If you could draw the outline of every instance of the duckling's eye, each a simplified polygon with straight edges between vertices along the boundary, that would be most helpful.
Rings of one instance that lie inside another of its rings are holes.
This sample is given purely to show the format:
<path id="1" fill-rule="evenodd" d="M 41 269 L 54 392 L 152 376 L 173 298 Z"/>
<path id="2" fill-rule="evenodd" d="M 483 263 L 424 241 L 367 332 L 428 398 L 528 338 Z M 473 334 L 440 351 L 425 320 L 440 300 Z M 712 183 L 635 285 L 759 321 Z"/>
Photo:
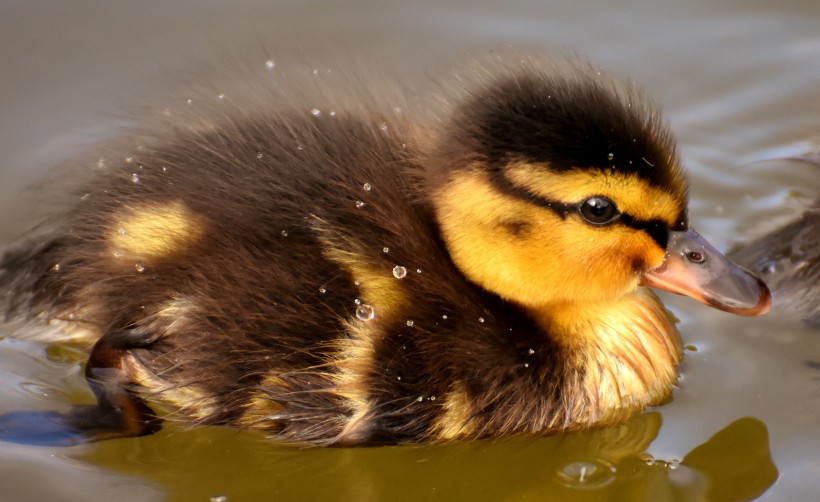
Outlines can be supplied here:
<path id="1" fill-rule="evenodd" d="M 580 204 L 579 211 L 582 217 L 589 223 L 595 225 L 605 225 L 613 222 L 619 218 L 620 214 L 615 205 L 610 199 L 600 196 L 595 196 L 584 201 Z"/>

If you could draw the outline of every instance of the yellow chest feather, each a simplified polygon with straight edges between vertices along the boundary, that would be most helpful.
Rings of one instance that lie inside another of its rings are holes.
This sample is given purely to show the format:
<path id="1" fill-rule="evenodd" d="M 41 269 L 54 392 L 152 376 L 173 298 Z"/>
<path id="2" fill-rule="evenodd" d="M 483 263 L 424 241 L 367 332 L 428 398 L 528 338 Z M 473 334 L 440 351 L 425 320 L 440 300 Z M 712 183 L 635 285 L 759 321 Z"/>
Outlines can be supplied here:
<path id="1" fill-rule="evenodd" d="M 567 378 L 567 396 L 572 396 L 566 406 L 565 425 L 572 428 L 615 422 L 648 405 L 657 404 L 667 397 L 678 376 L 677 367 L 682 357 L 682 343 L 670 315 L 652 292 L 640 287 L 637 291 L 616 302 L 597 308 L 586 305 L 561 305 L 540 313 L 545 328 L 566 349 L 569 356 Z"/>

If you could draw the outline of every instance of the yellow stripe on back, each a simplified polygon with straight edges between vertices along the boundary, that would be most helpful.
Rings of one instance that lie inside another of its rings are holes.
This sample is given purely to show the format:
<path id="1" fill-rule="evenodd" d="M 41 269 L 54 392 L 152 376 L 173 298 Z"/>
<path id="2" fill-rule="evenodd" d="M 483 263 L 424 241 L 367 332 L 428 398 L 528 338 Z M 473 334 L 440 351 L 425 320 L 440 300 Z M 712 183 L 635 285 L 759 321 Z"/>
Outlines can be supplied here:
<path id="1" fill-rule="evenodd" d="M 166 203 L 151 203 L 131 208 L 126 208 L 112 226 L 109 236 L 111 250 L 115 257 L 128 257 L 161 258 L 179 251 L 200 237 L 203 231 L 201 221 L 186 206 L 179 202 L 170 202 Z"/>

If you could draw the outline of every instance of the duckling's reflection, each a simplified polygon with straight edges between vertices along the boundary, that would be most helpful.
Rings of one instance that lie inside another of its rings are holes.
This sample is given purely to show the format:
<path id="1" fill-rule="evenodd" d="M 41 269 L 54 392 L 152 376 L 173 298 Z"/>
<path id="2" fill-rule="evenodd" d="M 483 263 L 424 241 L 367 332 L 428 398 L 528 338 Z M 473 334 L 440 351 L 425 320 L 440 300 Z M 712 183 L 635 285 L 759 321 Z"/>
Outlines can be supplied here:
<path id="1" fill-rule="evenodd" d="M 766 426 L 756 418 L 746 417 L 734 421 L 679 461 L 654 459 L 644 451 L 657 435 L 662 422 L 660 413 L 652 412 L 637 416 L 625 424 L 597 430 L 534 440 L 526 437 L 510 440 L 465 442 L 426 447 L 394 447 L 343 449 L 304 449 L 274 446 L 259 433 L 212 428 L 185 431 L 173 430 L 135 440 L 103 442 L 83 447 L 80 460 L 145 478 L 164 487 L 170 500 L 207 500 L 211 497 L 226 496 L 228 500 L 466 500 L 633 500 L 728 501 L 751 500 L 763 494 L 779 476 L 771 457 Z"/>

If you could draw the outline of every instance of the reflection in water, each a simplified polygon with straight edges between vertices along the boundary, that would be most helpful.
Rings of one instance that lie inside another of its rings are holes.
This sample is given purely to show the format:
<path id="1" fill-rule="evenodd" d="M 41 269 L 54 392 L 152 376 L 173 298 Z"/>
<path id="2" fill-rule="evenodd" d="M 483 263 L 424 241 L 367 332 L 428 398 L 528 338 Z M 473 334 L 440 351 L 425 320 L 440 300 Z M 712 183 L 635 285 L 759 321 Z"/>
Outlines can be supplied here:
<path id="1" fill-rule="evenodd" d="M 786 225 L 752 242 L 732 250 L 730 257 L 746 267 L 761 274 L 773 292 L 776 306 L 786 310 L 790 314 L 795 315 L 809 327 L 820 328 L 820 256 L 820 197 L 806 202 L 807 206 L 798 218 Z M 820 175 L 820 152 L 811 152 L 804 155 L 782 160 L 800 161 L 815 165 Z M 820 176 L 817 176 L 817 185 L 807 187 L 809 197 L 817 197 L 820 190 Z"/>
<path id="2" fill-rule="evenodd" d="M 168 500 L 203 500 L 224 495 L 229 500 L 365 500 L 592 500 L 737 501 L 754 499 L 766 491 L 779 476 L 771 458 L 766 425 L 754 418 L 739 418 L 685 456 L 682 461 L 653 459 L 644 452 L 660 430 L 661 415 L 651 411 L 618 426 L 557 437 L 469 442 L 427 447 L 390 447 L 347 449 L 303 449 L 273 445 L 259 433 L 212 428 L 183 431 L 164 431 L 155 436 L 105 442 L 88 446 L 77 456 L 80 460 L 150 480 L 167 491 Z"/>

